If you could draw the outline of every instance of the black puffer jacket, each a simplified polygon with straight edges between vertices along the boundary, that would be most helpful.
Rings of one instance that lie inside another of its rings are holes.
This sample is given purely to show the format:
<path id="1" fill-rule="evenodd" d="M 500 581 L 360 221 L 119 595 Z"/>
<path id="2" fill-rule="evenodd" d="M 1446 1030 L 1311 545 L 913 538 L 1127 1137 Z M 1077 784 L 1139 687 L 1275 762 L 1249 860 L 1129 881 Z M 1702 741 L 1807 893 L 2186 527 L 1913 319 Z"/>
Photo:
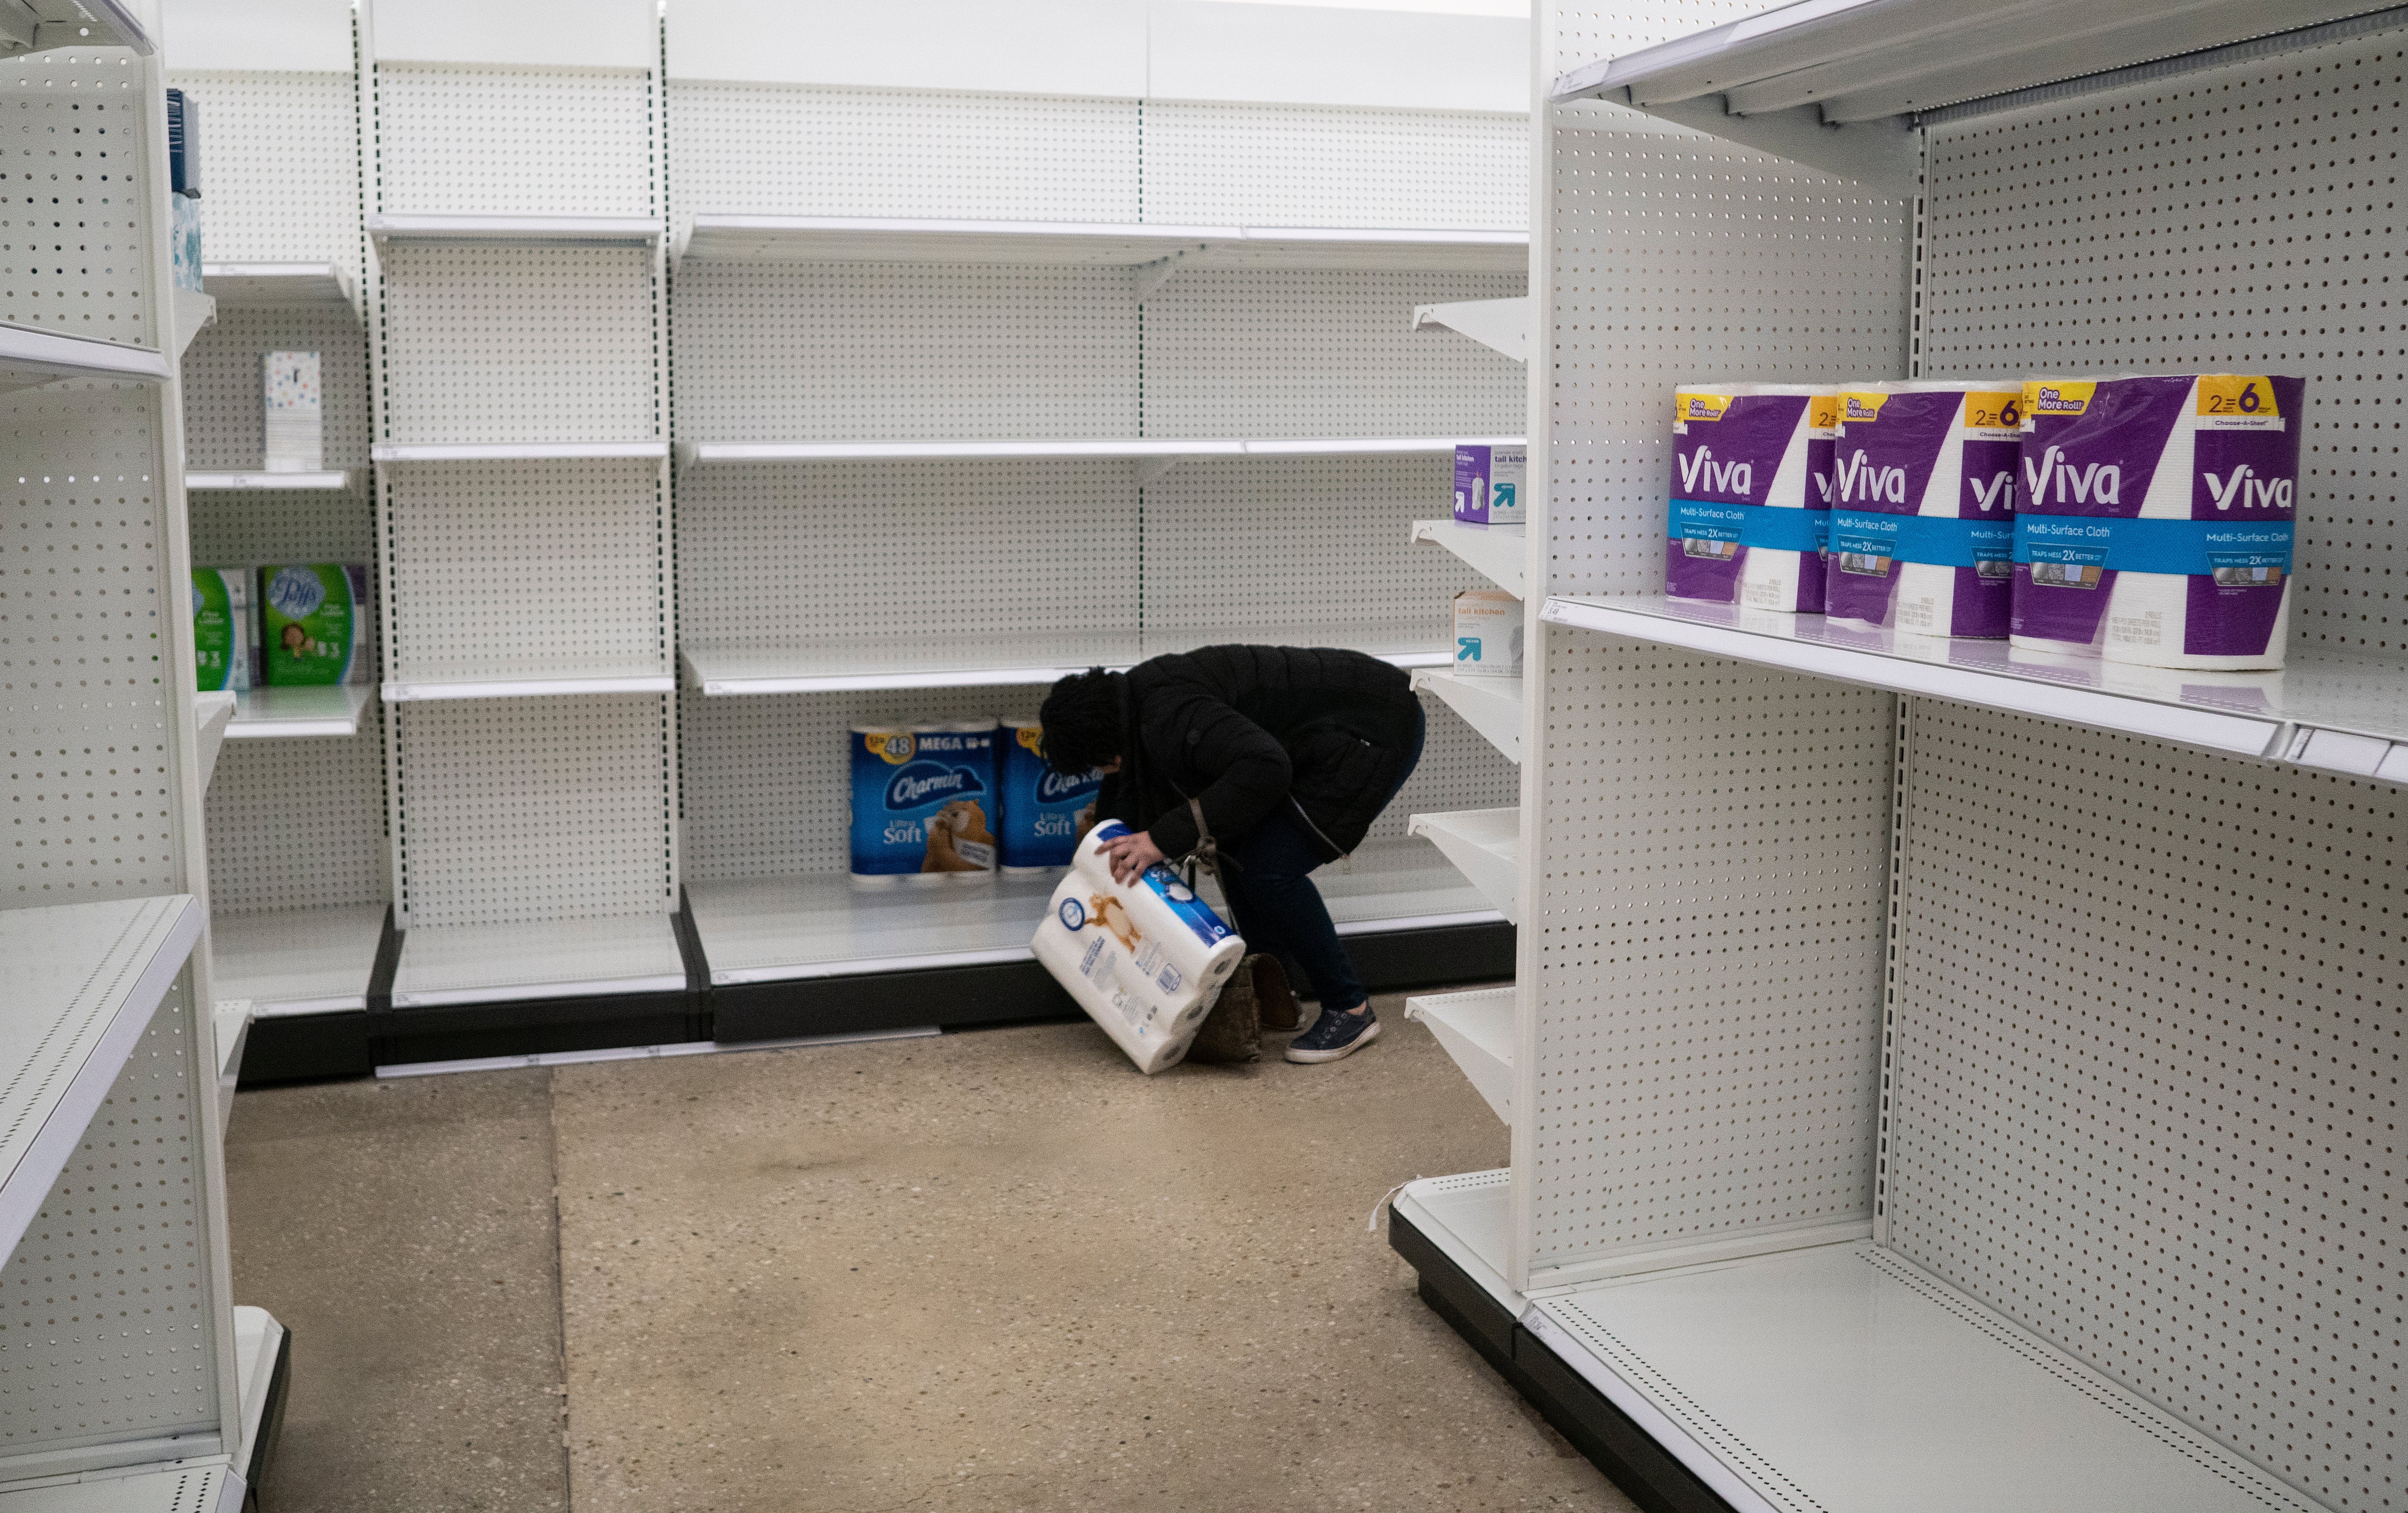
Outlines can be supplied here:
<path id="1" fill-rule="evenodd" d="M 1198 798 L 1217 843 L 1235 843 L 1278 805 L 1292 801 L 1332 860 L 1355 849 L 1409 761 L 1421 708 L 1405 671 L 1366 655 L 1340 650 L 1226 645 L 1157 656 L 1119 676 L 1124 732 L 1131 732 L 1120 771 L 1105 780 L 1096 812 L 1147 831 L 1166 856 L 1178 857 L 1193 849 L 1198 837 L 1187 800 Z"/>

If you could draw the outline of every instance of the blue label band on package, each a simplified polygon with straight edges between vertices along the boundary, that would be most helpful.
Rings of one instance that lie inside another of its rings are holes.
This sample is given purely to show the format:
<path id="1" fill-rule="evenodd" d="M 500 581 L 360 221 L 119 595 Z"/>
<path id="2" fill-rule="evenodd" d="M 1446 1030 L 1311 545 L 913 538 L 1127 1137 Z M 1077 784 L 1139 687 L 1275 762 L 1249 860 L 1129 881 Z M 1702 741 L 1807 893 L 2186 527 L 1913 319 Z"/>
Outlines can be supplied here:
<path id="1" fill-rule="evenodd" d="M 2014 527 L 2014 560 L 2020 563 L 2049 562 L 2095 567 L 2109 570 L 2197 576 L 2227 569 L 2274 568 L 2288 573 L 2292 558 L 2294 523 L 2287 521 L 2235 521 L 2019 515 Z"/>
<path id="2" fill-rule="evenodd" d="M 1756 506 L 1679 499 L 1670 500 L 1668 538 L 1671 540 L 1701 540 L 1731 542 L 1771 550 L 1820 553 L 1825 547 L 1829 512 L 1826 510 Z"/>
<path id="3" fill-rule="evenodd" d="M 1833 553 L 1891 558 L 1898 561 L 1948 567 L 1970 568 L 2008 559 L 2015 540 L 2013 525 L 2005 521 L 1933 517 L 1836 510 L 1832 512 L 1832 547 Z"/>

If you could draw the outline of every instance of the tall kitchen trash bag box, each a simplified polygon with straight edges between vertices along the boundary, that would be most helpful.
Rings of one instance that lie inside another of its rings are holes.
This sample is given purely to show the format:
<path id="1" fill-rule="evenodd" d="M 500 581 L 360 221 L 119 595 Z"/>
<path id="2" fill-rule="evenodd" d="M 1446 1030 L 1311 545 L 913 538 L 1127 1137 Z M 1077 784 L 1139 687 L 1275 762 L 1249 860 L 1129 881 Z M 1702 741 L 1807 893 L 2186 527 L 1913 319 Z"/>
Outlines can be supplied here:
<path id="1" fill-rule="evenodd" d="M 1179 1062 L 1245 951 L 1244 942 L 1166 864 L 1156 863 L 1127 888 L 1114 882 L 1102 845 L 1130 831 L 1118 821 L 1106 821 L 1080 840 L 1070 870 L 1055 889 L 1031 944 L 1035 957 L 1144 1074 L 1153 1075 Z"/>

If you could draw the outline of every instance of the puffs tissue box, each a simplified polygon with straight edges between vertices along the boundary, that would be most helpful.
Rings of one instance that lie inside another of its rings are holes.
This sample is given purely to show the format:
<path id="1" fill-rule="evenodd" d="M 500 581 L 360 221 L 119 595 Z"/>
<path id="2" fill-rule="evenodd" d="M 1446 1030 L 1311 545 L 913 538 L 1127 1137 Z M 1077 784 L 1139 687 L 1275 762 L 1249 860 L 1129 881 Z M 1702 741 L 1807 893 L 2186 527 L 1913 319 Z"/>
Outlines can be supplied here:
<path id="1" fill-rule="evenodd" d="M 1153 1075 L 1179 1062 L 1245 951 L 1244 942 L 1166 864 L 1157 863 L 1127 888 L 1114 882 L 1102 844 L 1130 832 L 1123 823 L 1107 820 L 1080 840 L 1069 872 L 1056 887 L 1031 944 L 1034 956 L 1144 1074 Z"/>

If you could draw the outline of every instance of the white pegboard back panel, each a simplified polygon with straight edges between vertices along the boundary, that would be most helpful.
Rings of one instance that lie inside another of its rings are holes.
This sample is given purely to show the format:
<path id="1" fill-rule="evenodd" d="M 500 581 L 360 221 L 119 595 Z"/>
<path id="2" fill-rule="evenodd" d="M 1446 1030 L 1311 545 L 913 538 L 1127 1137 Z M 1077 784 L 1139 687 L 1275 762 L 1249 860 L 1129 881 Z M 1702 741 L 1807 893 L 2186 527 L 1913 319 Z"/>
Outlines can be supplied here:
<path id="1" fill-rule="evenodd" d="M 2291 627 L 2293 650 L 2339 647 L 2408 663 L 2408 612 L 2396 564 L 2408 540 L 2400 481 L 2408 360 L 2400 341 L 2398 140 L 2408 111 L 2408 31 L 2391 31 L 1936 129 L 1931 133 L 1922 362 L 1927 374 L 2054 371 L 2271 371 L 2306 378 Z"/>
<path id="2" fill-rule="evenodd" d="M 394 244 L 383 254 L 383 421 L 377 440 L 400 444 L 650 440 L 661 436 L 662 398 L 656 364 L 654 254 L 642 250 L 523 249 Z"/>
<path id="3" fill-rule="evenodd" d="M 1446 114 L 1427 110 L 1267 104 L 1149 101 L 1143 110 L 1143 220 L 1170 223 L 1514 230 L 1529 224 L 1528 118 L 1518 114 Z"/>
<path id="4" fill-rule="evenodd" d="M 662 213 L 653 117 L 657 105 L 652 75 L 646 70 L 383 64 L 374 73 L 377 154 L 371 208 L 383 214 L 461 213 L 654 216 Z M 498 14 L 482 7 L 480 26 Z"/>
<path id="5" fill-rule="evenodd" d="M 1144 425 L 1151 437 L 1516 436 L 1526 423 L 1526 365 L 1449 333 L 1410 330 L 1410 312 L 1418 303 L 1515 297 L 1526 292 L 1526 278 L 1422 272 L 1203 270 L 1180 274 L 1147 299 L 1144 309 Z"/>
<path id="6" fill-rule="evenodd" d="M 394 681 L 480 682 L 559 677 L 657 675 L 670 670 L 668 585 L 661 571 L 667 530 L 659 461 L 642 459 L 399 464 L 386 468 L 386 583 L 392 595 L 384 677 Z"/>
<path id="7" fill-rule="evenodd" d="M 200 105 L 203 150 L 201 214 L 204 257 L 209 263 L 334 263 L 358 286 L 362 267 L 360 152 L 356 79 L 351 70 L 349 16 L 344 15 L 341 71 L 285 72 L 178 69 L 169 78 Z"/>
<path id="8" fill-rule="evenodd" d="M 2264 765 L 1919 699 L 1910 705 L 1882 1187 L 1888 1245 L 2331 1506 L 2345 1513 L 2401 1506 L 2394 1422 L 2401 1382 L 2397 1102 L 2402 1043 L 2398 904 L 2408 851 L 2408 798 L 2395 785 Z"/>
<path id="9" fill-rule="evenodd" d="M 1143 220 L 1139 156 L 1140 108 L 1135 101 L 1069 96 L 1035 97 L 765 83 L 693 82 L 673 78 L 668 88 L 673 230 L 681 238 L 696 212 L 977 219 L 1124 223 Z"/>
<path id="10" fill-rule="evenodd" d="M 0 283 L 0 321 L 155 350 L 162 345 L 162 316 L 150 309 L 151 234 L 138 209 L 151 195 L 144 91 L 149 73 L 130 49 L 57 49 L 7 59 L 0 73 L 0 255 L 8 265 Z"/>
<path id="11" fill-rule="evenodd" d="M 199 332 L 181 358 L 186 467 L 192 471 L 258 472 L 264 466 L 263 355 L 271 351 L 316 352 L 319 355 L 323 468 L 364 469 L 369 461 L 370 431 L 366 339 L 357 319 L 334 306 L 220 308 L 215 324 Z M 331 515 L 342 515 L 350 506 L 314 495 L 308 502 Z M 360 514 L 366 513 L 365 487 L 352 499 Z M 209 508 L 212 500 L 195 499 L 195 514 Z"/>
<path id="12" fill-rule="evenodd" d="M 229 741 L 220 754 L 206 804 L 212 916 L 385 901 L 389 887 L 379 704 L 371 700 L 360 733 L 351 738 Z"/>
<path id="13" fill-rule="evenodd" d="M 0 395 L 0 728 L 6 728 L 10 814 L 0 854 L 0 902 L 20 907 L 185 891 L 176 742 L 165 699 L 157 593 L 169 549 L 159 534 L 158 389 L 86 381 Z"/>
<path id="14" fill-rule="evenodd" d="M 1140 435 L 1140 331 L 1137 303 L 1125 270 L 1091 267 L 978 267 L 861 264 L 801 265 L 694 262 L 676 280 L 673 320 L 679 439 L 688 441 L 944 440 L 1110 439 Z"/>
<path id="15" fill-rule="evenodd" d="M 424 702 L 391 710 L 399 900 L 402 928 L 605 917 L 673 911 L 677 859 L 672 806 L 675 760 L 672 713 L 666 696 L 612 695 Z"/>
<path id="16" fill-rule="evenodd" d="M 1522 929 L 1536 932 L 1537 1097 L 1529 1115 L 1532 1284 L 1549 1268 L 1871 1218 L 1892 741 L 1888 696 L 1620 640 L 1558 631 L 1549 636 L 1541 716 L 1540 860 L 1526 870 Z"/>
<path id="17" fill-rule="evenodd" d="M 1139 638 L 1140 525 L 1134 464 L 1115 460 L 721 466 L 691 470 L 679 482 L 679 637 L 685 645 L 767 652 L 789 649 L 830 671 L 907 666 L 932 668 L 1054 666 L 1124 660 Z"/>
<path id="18" fill-rule="evenodd" d="M 214 1434 L 218 1427 L 217 1333 L 212 1321 L 204 1172 L 190 1061 L 197 1055 L 189 969 L 166 995 L 22 1241 L 0 1266 L 0 1477 L 14 1455 L 182 1434 Z"/>

